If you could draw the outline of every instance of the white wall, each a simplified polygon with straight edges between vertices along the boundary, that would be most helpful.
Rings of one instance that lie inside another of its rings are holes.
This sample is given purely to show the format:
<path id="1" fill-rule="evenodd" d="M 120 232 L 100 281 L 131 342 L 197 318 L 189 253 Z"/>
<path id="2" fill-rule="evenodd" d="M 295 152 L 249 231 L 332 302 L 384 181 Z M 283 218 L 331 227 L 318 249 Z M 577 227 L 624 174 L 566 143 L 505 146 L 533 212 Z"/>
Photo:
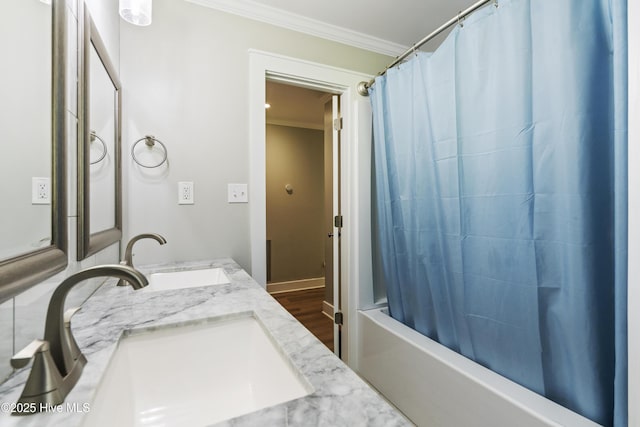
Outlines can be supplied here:
<path id="1" fill-rule="evenodd" d="M 123 149 L 128 191 L 125 213 L 125 239 L 142 232 L 157 232 L 167 237 L 168 245 L 160 246 L 153 242 L 138 242 L 135 263 L 140 264 L 231 256 L 249 271 L 251 266 L 249 212 L 248 204 L 227 204 L 227 183 L 249 183 L 249 48 L 257 49 L 367 73 L 376 73 L 390 61 L 388 57 L 180 1 L 155 0 L 152 26 L 143 28 L 122 23 L 121 30 L 121 63 L 123 87 L 124 117 Z M 147 134 L 153 134 L 168 147 L 169 164 L 155 170 L 146 170 L 134 165 L 129 154 L 132 143 Z M 195 206 L 177 205 L 177 181 L 193 181 L 195 185 Z"/>

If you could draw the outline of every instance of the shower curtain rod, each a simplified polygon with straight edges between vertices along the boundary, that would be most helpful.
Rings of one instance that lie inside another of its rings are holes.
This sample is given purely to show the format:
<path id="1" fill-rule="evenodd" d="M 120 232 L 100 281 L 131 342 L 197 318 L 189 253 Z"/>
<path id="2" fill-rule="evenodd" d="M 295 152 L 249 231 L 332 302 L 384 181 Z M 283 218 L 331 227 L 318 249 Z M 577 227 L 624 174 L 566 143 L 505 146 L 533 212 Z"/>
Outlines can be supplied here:
<path id="1" fill-rule="evenodd" d="M 466 9 L 460 12 L 455 16 L 446 22 L 434 31 L 419 41 L 397 58 L 382 71 L 378 75 L 379 77 L 383 75 L 391 68 L 399 64 L 423 45 L 437 36 L 451 26 L 457 23 L 461 23 L 464 18 L 489 3 L 493 3 L 497 8 L 498 4 L 498 0 L 480 0 Z M 358 84 L 357 88 L 359 95 L 368 96 L 368 90 L 374 83 L 374 79 L 367 82 L 363 81 Z"/>

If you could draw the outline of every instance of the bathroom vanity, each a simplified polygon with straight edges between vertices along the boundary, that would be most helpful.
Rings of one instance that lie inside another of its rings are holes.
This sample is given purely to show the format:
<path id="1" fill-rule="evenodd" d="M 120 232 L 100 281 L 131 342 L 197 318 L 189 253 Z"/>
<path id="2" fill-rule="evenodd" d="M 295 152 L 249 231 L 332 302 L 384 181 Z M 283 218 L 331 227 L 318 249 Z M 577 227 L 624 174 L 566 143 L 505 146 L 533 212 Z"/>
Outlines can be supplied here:
<path id="1" fill-rule="evenodd" d="M 116 279 L 110 279 L 87 301 L 73 318 L 72 331 L 88 362 L 80 379 L 61 406 L 38 414 L 23 416 L 10 416 L 6 411 L 18 398 L 29 373 L 29 367 L 16 371 L 0 388 L 0 401 L 3 405 L 0 422 L 4 426 L 93 426 L 101 420 L 109 425 L 123 425 L 131 420 L 135 411 L 129 397 L 136 372 L 126 374 L 118 373 L 118 366 L 135 361 L 134 353 L 123 356 L 126 340 L 151 337 L 152 344 L 141 345 L 146 363 L 139 364 L 139 371 L 145 370 L 157 359 L 171 360 L 169 353 L 177 354 L 176 363 L 164 362 L 155 369 L 159 382 L 154 387 L 150 378 L 140 379 L 137 393 L 152 395 L 163 383 L 163 377 L 172 382 L 194 371 L 194 366 L 204 371 L 213 364 L 229 364 L 229 370 L 220 370 L 220 382 L 223 375 L 241 375 L 231 373 L 233 361 L 217 358 L 216 346 L 229 346 L 220 335 L 203 335 L 191 349 L 186 335 L 196 330 L 222 329 L 230 336 L 251 335 L 255 329 L 263 341 L 277 352 L 276 359 L 283 361 L 290 376 L 297 380 L 301 388 L 288 400 L 247 413 L 227 419 L 211 416 L 215 403 L 228 397 L 215 381 L 211 381 L 211 398 L 201 396 L 210 388 L 201 384 L 200 400 L 194 405 L 194 398 L 185 399 L 185 392 L 175 392 L 176 407 L 190 401 L 192 405 L 186 412 L 197 412 L 195 418 L 173 418 L 177 425 L 294 426 L 392 426 L 412 425 L 403 415 L 390 405 L 286 311 L 259 285 L 230 258 L 212 261 L 149 266 L 140 270 L 149 275 L 174 271 L 219 268 L 229 280 L 218 280 L 218 284 L 185 288 L 135 291 L 129 287 L 115 287 Z M 248 346 L 246 351 L 257 361 L 268 357 L 265 347 Z M 147 420 L 162 424 L 163 408 L 171 407 L 173 403 L 165 401 Z M 109 381 L 123 387 L 123 398 L 119 399 L 107 391 Z M 275 394 L 286 387 L 286 379 L 278 377 L 272 393 L 267 389 L 263 394 Z M 150 350 L 153 344 L 160 350 Z"/>

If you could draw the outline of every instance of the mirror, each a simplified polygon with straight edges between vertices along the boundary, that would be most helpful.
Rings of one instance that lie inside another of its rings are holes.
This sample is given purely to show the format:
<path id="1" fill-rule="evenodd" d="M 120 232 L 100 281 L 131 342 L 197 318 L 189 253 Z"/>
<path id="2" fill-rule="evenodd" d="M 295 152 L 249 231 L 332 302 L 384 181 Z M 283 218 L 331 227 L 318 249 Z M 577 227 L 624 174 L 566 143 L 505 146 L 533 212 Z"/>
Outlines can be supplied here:
<path id="1" fill-rule="evenodd" d="M 0 169 L 5 181 L 1 191 L 4 201 L 0 216 L 0 304 L 12 297 L 64 269 L 67 264 L 67 236 L 65 148 L 66 140 L 66 37 L 67 9 L 65 0 L 53 0 L 50 5 L 38 0 L 5 0 L 0 17 L 0 50 L 5 60 L 0 68 L 1 93 L 0 136 L 4 149 L 0 161 Z"/>
<path id="2" fill-rule="evenodd" d="M 80 112 L 79 130 L 78 177 L 78 248 L 77 259 L 81 260 L 118 241 L 121 237 L 121 111 L 121 87 L 116 70 L 110 59 L 106 48 L 86 7 L 85 6 L 83 41 L 82 46 L 79 100 Z"/>

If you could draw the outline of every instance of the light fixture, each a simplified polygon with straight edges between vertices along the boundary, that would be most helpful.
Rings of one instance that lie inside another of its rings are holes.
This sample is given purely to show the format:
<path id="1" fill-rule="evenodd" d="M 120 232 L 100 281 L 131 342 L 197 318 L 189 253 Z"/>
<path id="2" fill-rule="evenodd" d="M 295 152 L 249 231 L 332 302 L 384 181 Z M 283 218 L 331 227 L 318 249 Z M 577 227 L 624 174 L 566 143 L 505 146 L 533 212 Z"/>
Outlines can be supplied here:
<path id="1" fill-rule="evenodd" d="M 135 25 L 142 26 L 147 26 L 151 24 L 152 16 L 152 0 L 119 0 L 119 14 L 124 20 Z"/>

